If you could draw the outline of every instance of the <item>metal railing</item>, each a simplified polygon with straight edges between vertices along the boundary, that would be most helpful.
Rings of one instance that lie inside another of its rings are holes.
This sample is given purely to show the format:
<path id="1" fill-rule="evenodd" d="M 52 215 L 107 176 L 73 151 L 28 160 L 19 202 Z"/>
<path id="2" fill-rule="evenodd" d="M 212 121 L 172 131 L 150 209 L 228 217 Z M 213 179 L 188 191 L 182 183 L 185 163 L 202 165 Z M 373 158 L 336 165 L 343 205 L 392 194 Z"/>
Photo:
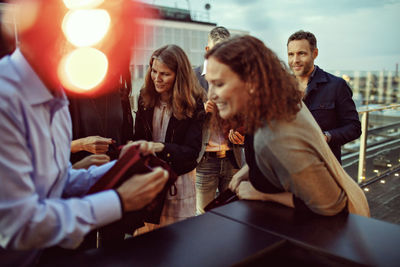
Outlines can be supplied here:
<path id="1" fill-rule="evenodd" d="M 358 113 L 361 118 L 361 127 L 362 133 L 360 137 L 360 142 L 358 160 L 358 166 L 357 179 L 358 183 L 366 182 L 366 163 L 367 149 L 368 133 L 376 132 L 376 129 L 370 129 L 368 132 L 369 118 L 371 112 L 389 110 L 394 109 L 396 110 L 400 108 L 400 104 L 391 104 L 391 105 L 375 107 L 373 108 L 366 107 L 359 110 Z M 381 130 L 386 130 L 389 128 L 395 128 L 400 125 L 397 123 L 391 123 L 388 128 L 388 125 L 378 128 Z M 385 136 L 389 142 L 394 139 L 400 140 L 397 138 L 390 138 L 390 136 Z M 400 121 L 400 115 L 399 118 Z M 386 115 L 381 115 L 384 116 Z M 390 165 L 392 164 L 387 164 Z"/>

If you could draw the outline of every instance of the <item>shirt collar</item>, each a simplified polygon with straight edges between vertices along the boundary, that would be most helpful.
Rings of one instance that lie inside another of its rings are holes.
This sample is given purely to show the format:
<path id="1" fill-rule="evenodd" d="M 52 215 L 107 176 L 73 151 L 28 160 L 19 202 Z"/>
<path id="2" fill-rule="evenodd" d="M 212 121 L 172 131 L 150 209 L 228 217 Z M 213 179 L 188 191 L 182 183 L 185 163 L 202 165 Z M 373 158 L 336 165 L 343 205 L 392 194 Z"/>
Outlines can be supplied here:
<path id="1" fill-rule="evenodd" d="M 206 74 L 207 60 L 204 60 L 202 73 L 200 74 L 203 76 Z"/>
<path id="2" fill-rule="evenodd" d="M 26 101 L 32 105 L 42 104 L 54 100 L 62 105 L 68 104 L 68 101 L 63 90 L 56 90 L 54 97 L 47 88 L 34 71 L 29 63 L 19 49 L 16 49 L 14 53 L 10 57 L 10 62 L 13 67 L 17 73 L 21 87 L 21 92 L 25 97 Z"/>

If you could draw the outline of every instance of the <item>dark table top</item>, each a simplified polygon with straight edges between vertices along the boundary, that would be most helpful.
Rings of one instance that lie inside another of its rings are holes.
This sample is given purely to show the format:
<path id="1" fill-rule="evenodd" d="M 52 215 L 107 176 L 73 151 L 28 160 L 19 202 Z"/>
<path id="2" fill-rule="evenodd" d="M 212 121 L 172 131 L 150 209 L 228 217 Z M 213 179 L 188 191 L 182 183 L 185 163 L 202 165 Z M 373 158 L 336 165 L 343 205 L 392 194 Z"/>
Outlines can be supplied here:
<path id="1" fill-rule="evenodd" d="M 199 266 L 230 266 L 266 248 L 271 247 L 278 246 L 285 241 L 281 238 L 245 225 L 211 213 L 186 220 L 124 241 L 121 245 L 114 248 L 108 248 L 91 250 L 66 259 L 54 259 L 58 266 L 73 266 L 77 264 L 81 266 Z"/>
<path id="2" fill-rule="evenodd" d="M 125 241 L 118 246 L 111 248 L 104 248 L 82 252 L 72 257 L 53 259 L 57 266 L 218 266 L 266 266 L 286 265 L 318 266 L 399 266 L 400 260 L 400 226 L 356 215 L 342 214 L 330 217 L 321 216 L 309 213 L 301 213 L 289 208 L 276 204 L 251 201 L 238 201 L 215 209 L 203 215 L 186 220 Z"/>
<path id="3" fill-rule="evenodd" d="M 297 245 L 316 251 L 352 261 L 356 263 L 375 266 L 400 266 L 400 226 L 382 221 L 352 214 L 340 214 L 336 216 L 322 216 L 310 213 L 298 212 L 294 209 L 271 203 L 251 201 L 237 201 L 230 204 L 215 209 L 210 212 L 245 224 L 249 226 L 283 238 Z"/>

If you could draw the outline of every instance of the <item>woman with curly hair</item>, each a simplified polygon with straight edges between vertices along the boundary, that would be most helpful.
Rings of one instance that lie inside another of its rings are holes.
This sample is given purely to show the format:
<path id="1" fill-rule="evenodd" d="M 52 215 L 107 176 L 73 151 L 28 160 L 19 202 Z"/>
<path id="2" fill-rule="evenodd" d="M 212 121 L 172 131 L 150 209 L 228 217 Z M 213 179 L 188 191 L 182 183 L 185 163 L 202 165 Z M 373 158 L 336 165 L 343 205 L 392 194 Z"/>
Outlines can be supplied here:
<path id="1" fill-rule="evenodd" d="M 228 122 L 231 128 L 244 124 L 246 133 L 245 144 L 247 164 L 234 176 L 229 186 L 241 199 L 269 201 L 276 202 L 293 208 L 311 211 L 326 216 L 338 214 L 342 211 L 369 216 L 369 209 L 364 193 L 343 169 L 327 145 L 321 130 L 304 104 L 295 79 L 276 55 L 259 40 L 250 36 L 240 36 L 217 45 L 205 55 L 208 60 L 206 78 L 209 83 L 209 99 L 216 103 L 220 116 Z"/>
<path id="2" fill-rule="evenodd" d="M 200 86 L 184 51 L 176 45 L 167 45 L 156 50 L 151 56 L 148 70 L 145 78 L 145 82 L 141 90 L 139 100 L 139 108 L 136 114 L 134 140 L 138 140 L 134 144 L 139 144 L 143 154 L 153 153 L 168 163 L 179 176 L 176 184 L 176 195 L 169 194 L 166 200 L 159 225 L 147 224 L 145 229 L 139 229 L 139 234 L 195 215 L 196 204 L 195 197 L 195 168 L 197 164 L 196 160 L 200 152 L 202 139 L 202 128 L 205 117 L 203 102 L 205 96 Z"/>

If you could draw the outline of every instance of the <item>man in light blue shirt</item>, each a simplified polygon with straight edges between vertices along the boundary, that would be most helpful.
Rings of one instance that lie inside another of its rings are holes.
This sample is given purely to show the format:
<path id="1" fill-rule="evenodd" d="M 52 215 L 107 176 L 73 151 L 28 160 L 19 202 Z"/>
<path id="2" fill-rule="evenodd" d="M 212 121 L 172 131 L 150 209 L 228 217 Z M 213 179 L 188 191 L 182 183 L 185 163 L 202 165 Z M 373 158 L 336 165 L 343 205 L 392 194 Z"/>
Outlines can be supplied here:
<path id="1" fill-rule="evenodd" d="M 50 40 L 56 36 L 49 34 L 33 37 L 41 31 L 40 23 L 20 35 L 20 46 L 11 56 L 0 59 L 0 134 L 1 138 L 0 155 L 0 266 L 24 266 L 33 264 L 38 257 L 41 249 L 57 245 L 66 248 L 76 248 L 89 231 L 121 219 L 123 211 L 139 210 L 150 202 L 163 187 L 168 177 L 167 172 L 159 167 L 147 175 L 138 175 L 128 180 L 116 190 L 109 190 L 85 196 L 88 190 L 115 162 L 109 163 L 100 167 L 92 167 L 87 170 L 73 170 L 69 162 L 71 135 L 71 122 L 66 97 L 54 74 L 57 55 L 53 53 L 56 40 Z M 45 19 L 47 15 L 39 14 L 39 20 Z"/>

